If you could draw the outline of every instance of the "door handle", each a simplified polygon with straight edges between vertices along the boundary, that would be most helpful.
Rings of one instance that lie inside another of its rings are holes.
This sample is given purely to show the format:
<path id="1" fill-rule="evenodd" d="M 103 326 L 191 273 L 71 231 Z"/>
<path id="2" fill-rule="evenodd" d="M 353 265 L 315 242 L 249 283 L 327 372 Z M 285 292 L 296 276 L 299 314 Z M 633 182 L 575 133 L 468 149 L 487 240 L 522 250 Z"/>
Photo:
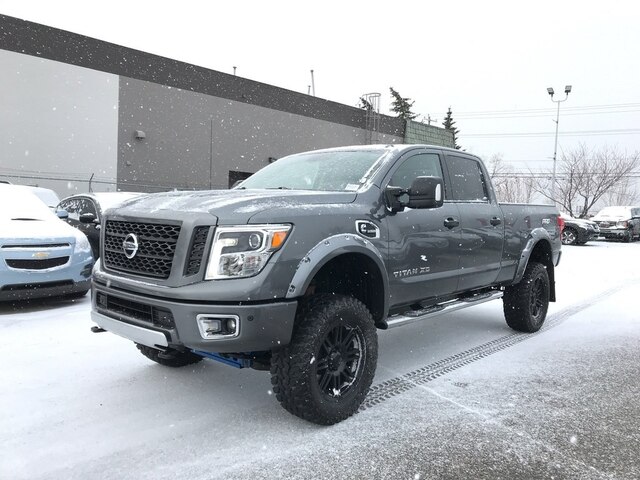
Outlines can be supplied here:
<path id="1" fill-rule="evenodd" d="M 502 222 L 500 218 L 498 217 L 493 217 L 492 219 L 491 217 L 490 224 L 493 226 L 497 226 L 501 224 Z"/>
<path id="2" fill-rule="evenodd" d="M 444 226 L 450 229 L 454 228 L 458 226 L 459 226 L 459 222 L 456 218 L 452 217 L 447 217 L 449 218 L 445 218 L 444 222 Z"/>

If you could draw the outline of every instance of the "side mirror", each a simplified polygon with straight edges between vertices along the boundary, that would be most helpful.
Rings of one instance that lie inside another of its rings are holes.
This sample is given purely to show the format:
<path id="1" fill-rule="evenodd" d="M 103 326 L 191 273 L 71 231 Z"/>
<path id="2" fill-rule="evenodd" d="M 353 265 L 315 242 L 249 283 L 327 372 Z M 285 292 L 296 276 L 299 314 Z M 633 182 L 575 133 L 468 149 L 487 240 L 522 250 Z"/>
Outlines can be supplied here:
<path id="1" fill-rule="evenodd" d="M 67 211 L 63 209 L 59 210 L 58 210 L 55 212 L 58 218 L 64 220 L 68 219 L 69 215 Z"/>
<path id="2" fill-rule="evenodd" d="M 405 207 L 405 203 L 399 199 L 408 192 L 401 187 L 395 186 L 388 186 L 385 191 L 385 195 L 388 206 L 392 213 L 397 213 L 403 211 Z"/>
<path id="3" fill-rule="evenodd" d="M 413 182 L 408 192 L 409 198 L 407 206 L 414 209 L 437 208 L 443 206 L 443 183 L 442 178 L 430 176 L 422 176 L 416 178 Z"/>
<path id="4" fill-rule="evenodd" d="M 92 213 L 85 213 L 80 215 L 79 220 L 80 222 L 85 224 L 92 223 L 96 222 L 96 215 Z"/>

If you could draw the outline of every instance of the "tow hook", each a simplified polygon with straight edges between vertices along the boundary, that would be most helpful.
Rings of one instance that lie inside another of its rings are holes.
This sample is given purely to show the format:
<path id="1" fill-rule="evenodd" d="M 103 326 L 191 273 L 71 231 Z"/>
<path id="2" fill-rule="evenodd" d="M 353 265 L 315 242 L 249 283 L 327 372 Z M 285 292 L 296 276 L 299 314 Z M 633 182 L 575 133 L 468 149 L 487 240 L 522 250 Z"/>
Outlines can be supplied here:
<path id="1" fill-rule="evenodd" d="M 93 333 L 99 333 L 106 332 L 106 330 L 102 328 L 97 326 L 94 326 L 90 328 Z"/>

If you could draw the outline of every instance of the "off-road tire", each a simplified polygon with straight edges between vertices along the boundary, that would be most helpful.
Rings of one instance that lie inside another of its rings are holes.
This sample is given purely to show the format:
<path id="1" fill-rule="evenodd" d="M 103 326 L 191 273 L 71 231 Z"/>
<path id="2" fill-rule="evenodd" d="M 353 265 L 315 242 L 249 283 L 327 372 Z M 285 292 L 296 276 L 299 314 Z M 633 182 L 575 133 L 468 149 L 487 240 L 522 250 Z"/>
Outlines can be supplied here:
<path id="1" fill-rule="evenodd" d="M 163 358 L 158 355 L 163 352 L 154 348 L 139 344 L 136 344 L 137 348 L 144 356 L 161 365 L 175 368 L 189 365 L 197 363 L 201 361 L 204 357 L 188 352 L 177 352 L 179 351 L 172 352 L 172 358 Z"/>
<path id="2" fill-rule="evenodd" d="M 503 308 L 506 321 L 509 327 L 518 331 L 530 333 L 538 331 L 542 326 L 546 317 L 549 303 L 550 285 L 548 274 L 545 266 L 536 262 L 530 262 L 527 266 L 523 278 L 518 284 L 507 287 L 503 299 Z"/>
<path id="3" fill-rule="evenodd" d="M 329 425 L 342 421 L 357 412 L 366 395 L 374 377 L 377 360 L 377 333 L 372 316 L 364 304 L 354 298 L 342 295 L 319 294 L 300 301 L 291 342 L 285 347 L 273 352 L 271 362 L 271 380 L 276 397 L 283 407 L 292 414 L 316 424 Z"/>
<path id="4" fill-rule="evenodd" d="M 578 234 L 576 230 L 570 227 L 565 227 L 562 232 L 562 236 L 561 237 L 563 245 L 571 245 L 578 244 Z"/>

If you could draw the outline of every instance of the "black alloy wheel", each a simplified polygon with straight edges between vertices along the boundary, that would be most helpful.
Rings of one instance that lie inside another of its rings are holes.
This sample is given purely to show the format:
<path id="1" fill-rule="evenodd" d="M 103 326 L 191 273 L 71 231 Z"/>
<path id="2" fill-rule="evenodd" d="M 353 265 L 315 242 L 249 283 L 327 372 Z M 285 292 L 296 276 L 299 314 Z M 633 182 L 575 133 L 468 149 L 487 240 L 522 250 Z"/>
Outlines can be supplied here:
<path id="1" fill-rule="evenodd" d="M 362 367 L 361 359 L 363 354 L 364 342 L 364 336 L 358 327 L 352 328 L 342 325 L 332 329 L 326 336 L 320 348 L 316 362 L 316 375 L 319 389 L 321 393 L 329 397 L 339 397 L 346 393 L 353 385 Z"/>

